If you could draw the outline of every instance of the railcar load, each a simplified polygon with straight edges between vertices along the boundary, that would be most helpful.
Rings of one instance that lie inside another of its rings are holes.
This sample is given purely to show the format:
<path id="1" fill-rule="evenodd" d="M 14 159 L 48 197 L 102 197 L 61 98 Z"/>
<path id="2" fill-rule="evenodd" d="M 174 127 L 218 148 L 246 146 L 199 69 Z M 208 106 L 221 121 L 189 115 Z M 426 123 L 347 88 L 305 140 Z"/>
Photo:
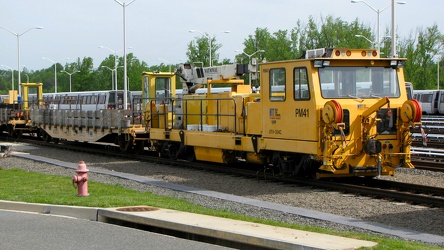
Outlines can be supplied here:
<path id="1" fill-rule="evenodd" d="M 147 134 L 141 120 L 142 114 L 140 103 L 140 94 L 129 92 L 127 93 L 129 102 L 127 109 L 124 109 L 122 103 L 124 91 L 110 90 L 112 91 L 94 91 L 84 92 L 50 93 L 44 94 L 42 98 L 44 101 L 42 105 L 36 106 L 30 110 L 30 115 L 33 125 L 39 129 L 39 135 L 48 142 L 52 141 L 59 142 L 60 139 L 73 141 L 94 142 L 103 142 L 114 143 L 120 146 L 123 152 L 137 152 L 143 150 L 144 143 L 147 139 Z"/>

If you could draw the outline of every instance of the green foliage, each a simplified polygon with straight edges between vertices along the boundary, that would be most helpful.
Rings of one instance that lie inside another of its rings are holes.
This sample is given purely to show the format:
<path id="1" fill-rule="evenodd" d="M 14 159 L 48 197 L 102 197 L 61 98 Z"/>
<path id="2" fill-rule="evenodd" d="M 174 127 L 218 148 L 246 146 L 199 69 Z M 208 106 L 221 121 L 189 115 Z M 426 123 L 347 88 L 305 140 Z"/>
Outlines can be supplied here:
<path id="1" fill-rule="evenodd" d="M 127 55 L 127 64 L 128 70 L 127 74 L 128 78 L 128 85 L 129 85 L 128 89 L 132 91 L 140 91 L 142 88 L 142 83 L 141 76 L 142 72 L 144 72 L 148 70 L 148 66 L 145 62 L 141 61 L 134 56 L 133 53 L 131 53 Z M 122 75 L 123 77 L 123 72 Z"/>
<path id="2" fill-rule="evenodd" d="M 211 44 L 211 60 L 213 61 L 213 65 L 218 65 L 219 55 L 216 51 L 222 47 L 221 43 L 217 45 L 215 36 L 211 37 L 206 33 L 206 36 L 202 35 L 201 37 L 195 37 L 193 41 L 188 44 L 188 50 L 186 53 L 189 62 L 194 63 L 203 63 L 204 66 L 207 67 L 210 65 L 210 42 Z"/>
<path id="3" fill-rule="evenodd" d="M 425 28 L 418 28 L 415 34 L 412 34 L 407 38 L 401 41 L 399 48 L 399 57 L 408 57 L 405 73 L 405 78 L 414 84 L 415 89 L 437 89 L 437 63 L 441 62 L 441 66 L 444 53 L 443 49 L 444 47 L 444 34 L 441 34 L 436 24 L 431 27 Z M 442 78 L 440 78 L 440 89 L 443 87 Z"/>

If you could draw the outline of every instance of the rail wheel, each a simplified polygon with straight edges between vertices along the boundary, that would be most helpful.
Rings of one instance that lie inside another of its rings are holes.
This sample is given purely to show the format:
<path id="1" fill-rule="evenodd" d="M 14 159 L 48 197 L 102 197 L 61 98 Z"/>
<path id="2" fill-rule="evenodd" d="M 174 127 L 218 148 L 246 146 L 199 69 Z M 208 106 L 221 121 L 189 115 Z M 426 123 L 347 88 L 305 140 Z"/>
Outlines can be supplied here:
<path id="1" fill-rule="evenodd" d="M 307 155 L 298 155 L 296 158 L 295 162 L 294 160 L 294 165 L 293 174 L 296 176 L 305 176 L 307 172 L 307 168 L 305 164 L 307 159 L 309 159 L 309 156 Z"/>
<path id="2" fill-rule="evenodd" d="M 237 162 L 236 155 L 234 150 L 223 150 L 223 159 L 224 163 L 229 164 L 233 164 Z"/>
<path id="3" fill-rule="evenodd" d="M 317 173 L 320 166 L 321 166 L 321 162 L 316 161 L 307 157 L 308 158 L 304 159 L 303 164 L 302 162 L 304 169 L 304 176 L 314 179 L 316 179 L 316 173 Z"/>
<path id="4" fill-rule="evenodd" d="M 134 142 L 134 137 L 131 136 L 130 135 L 128 140 L 126 140 L 126 137 L 123 133 L 121 136 L 120 134 L 118 138 L 120 149 L 123 152 L 130 152 L 130 150 L 132 150 Z"/>
<path id="5" fill-rule="evenodd" d="M 15 133 L 15 137 L 19 139 L 20 137 L 21 139 L 23 135 L 23 131 L 21 130 L 16 130 Z"/>
<path id="6" fill-rule="evenodd" d="M 15 127 L 13 125 L 9 124 L 7 128 L 8 135 L 11 137 L 16 138 L 21 138 L 22 134 L 22 131 L 20 130 L 15 129 Z"/>
<path id="7" fill-rule="evenodd" d="M 144 150 L 145 145 L 145 141 L 143 140 L 136 140 L 135 143 L 133 150 L 134 154 L 141 154 Z"/>
<path id="8" fill-rule="evenodd" d="M 196 159 L 196 157 L 194 151 L 194 147 L 190 146 L 187 146 L 186 149 L 186 160 L 190 162 L 194 162 Z"/>
<path id="9" fill-rule="evenodd" d="M 274 152 L 273 154 L 271 164 L 272 162 L 273 167 L 277 169 L 282 176 L 291 172 L 291 165 L 293 165 L 290 159 L 292 157 L 290 157 L 286 155 L 282 155 L 282 153 L 278 152 Z"/>
<path id="10" fill-rule="evenodd" d="M 14 129 L 12 125 L 8 125 L 7 128 L 8 136 L 14 137 Z"/>
<path id="11" fill-rule="evenodd" d="M 169 143 L 167 147 L 168 155 L 169 158 L 175 160 L 178 158 L 179 148 L 180 146 L 178 144 L 174 143 Z"/>
<path id="12" fill-rule="evenodd" d="M 52 138 L 49 134 L 44 131 L 42 131 L 42 139 L 47 142 L 49 143 L 52 139 Z"/>

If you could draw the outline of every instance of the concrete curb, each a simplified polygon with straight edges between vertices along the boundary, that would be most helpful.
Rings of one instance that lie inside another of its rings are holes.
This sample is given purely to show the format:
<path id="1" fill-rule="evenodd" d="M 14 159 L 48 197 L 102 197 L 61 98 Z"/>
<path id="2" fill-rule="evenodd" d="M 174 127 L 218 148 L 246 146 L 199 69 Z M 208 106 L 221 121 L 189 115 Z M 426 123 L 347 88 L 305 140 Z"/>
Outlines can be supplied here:
<path id="1" fill-rule="evenodd" d="M 192 235 L 197 235 L 254 246 L 275 249 L 354 249 L 362 247 L 372 247 L 378 244 L 373 242 L 303 231 L 235 220 L 172 210 L 155 208 L 149 212 L 126 212 L 118 211 L 117 208 L 109 208 L 109 209 L 84 207 L 29 203 L 0 200 L 0 209 L 6 210 L 37 213 L 70 217 L 107 223 L 107 219 L 112 219 L 176 231 Z"/>
<path id="2" fill-rule="evenodd" d="M 102 209 L 98 209 L 99 221 L 106 222 L 108 218 L 123 221 L 169 230 L 176 231 L 191 235 L 196 235 L 243 244 L 254 247 L 270 249 L 355 249 L 365 247 L 369 248 L 377 245 L 376 242 L 367 241 L 343 237 L 299 230 L 261 224 L 211 216 L 158 208 L 142 206 L 135 207 Z M 138 211 L 137 208 L 148 208 L 147 211 Z M 129 208 L 130 212 L 125 210 Z"/>
<path id="3" fill-rule="evenodd" d="M 83 207 L 73 206 L 53 205 L 49 204 L 39 204 L 20 202 L 8 201 L 0 200 L 0 209 L 7 210 L 20 211 L 37 213 L 58 215 L 94 221 L 98 221 L 98 208 Z"/>

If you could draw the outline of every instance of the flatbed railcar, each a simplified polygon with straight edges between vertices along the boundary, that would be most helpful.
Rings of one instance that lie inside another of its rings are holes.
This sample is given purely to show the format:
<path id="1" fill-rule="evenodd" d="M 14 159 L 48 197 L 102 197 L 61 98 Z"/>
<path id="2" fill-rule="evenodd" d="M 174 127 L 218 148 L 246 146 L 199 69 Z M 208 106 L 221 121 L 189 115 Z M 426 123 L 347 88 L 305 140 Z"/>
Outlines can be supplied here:
<path id="1" fill-rule="evenodd" d="M 143 149 L 143 142 L 146 137 L 146 132 L 141 122 L 142 113 L 140 105 L 140 93 L 127 91 L 128 105 L 125 110 L 122 102 L 125 91 L 107 90 L 105 91 L 65 92 L 57 93 L 47 93 L 43 95 L 43 105 L 35 106 L 30 112 L 33 125 L 39 128 L 39 133 L 44 140 L 60 142 L 60 139 L 67 140 L 89 142 L 105 142 L 114 143 L 120 146 L 123 151 L 131 151 L 137 148 L 138 152 Z M 135 142 L 136 133 L 139 141 Z"/>
<path id="2" fill-rule="evenodd" d="M 270 170 L 285 175 L 315 176 L 319 178 L 334 177 L 393 175 L 398 167 L 414 168 L 410 160 L 411 133 L 410 129 L 421 125 L 421 107 L 417 101 L 409 97 L 403 71 L 406 58 L 380 58 L 376 50 L 328 48 L 307 51 L 303 57 L 297 60 L 262 63 L 259 67 L 260 77 L 260 89 L 253 91 L 251 86 L 244 83 L 243 74 L 253 74 L 258 70 L 252 65 L 233 64 L 204 68 L 196 67 L 192 64 L 183 64 L 174 72 L 143 72 L 141 92 L 135 93 L 138 104 L 133 109 L 84 111 L 78 110 L 54 110 L 35 107 L 30 110 L 33 124 L 53 138 L 90 142 L 101 141 L 114 141 L 125 151 L 139 152 L 143 149 L 153 150 L 166 157 L 230 164 L 237 162 L 253 163 L 263 167 L 264 171 Z M 180 77 L 183 85 L 181 90 L 175 90 L 175 77 Z"/>

